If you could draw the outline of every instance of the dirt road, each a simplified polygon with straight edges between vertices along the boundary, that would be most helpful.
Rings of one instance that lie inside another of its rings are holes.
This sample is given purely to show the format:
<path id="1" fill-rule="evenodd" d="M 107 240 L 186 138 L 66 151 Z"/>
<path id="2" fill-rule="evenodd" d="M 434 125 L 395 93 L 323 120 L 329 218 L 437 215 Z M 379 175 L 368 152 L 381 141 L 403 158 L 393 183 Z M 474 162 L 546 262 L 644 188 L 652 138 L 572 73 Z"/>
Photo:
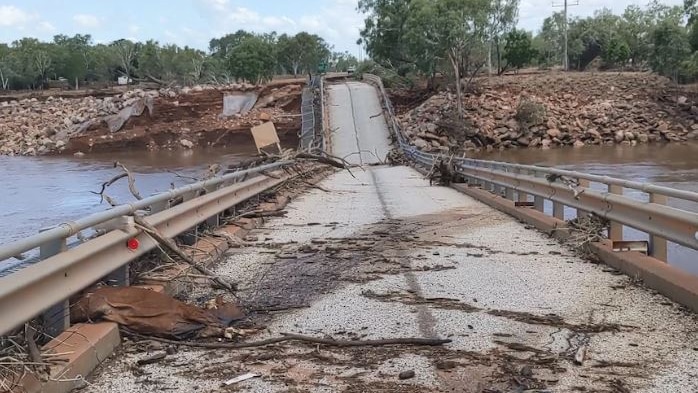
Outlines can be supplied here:
<path id="1" fill-rule="evenodd" d="M 686 392 L 698 390 L 698 346 L 696 316 L 605 266 L 583 261 L 551 239 L 449 188 L 431 186 L 415 171 L 406 167 L 369 167 L 334 174 L 288 206 L 288 217 L 271 219 L 248 239 L 252 244 L 234 251 L 215 271 L 240 283 L 240 296 L 253 311 L 252 322 L 264 330 L 243 340 L 257 340 L 289 332 L 341 339 L 375 339 L 405 337 L 443 337 L 452 341 L 442 347 L 412 347 L 402 346 L 347 348 L 298 343 L 238 350 L 195 350 L 182 347 L 160 363 L 136 367 L 135 361 L 146 356 L 143 345 L 125 345 L 125 353 L 106 365 L 87 387 L 89 392 L 161 390 L 173 391 L 314 392 Z M 386 136 L 386 129 L 357 130 L 334 110 L 332 121 L 342 126 L 333 142 L 336 151 L 352 152 L 351 130 Z M 260 376 L 223 389 L 220 383 L 248 371 Z"/>

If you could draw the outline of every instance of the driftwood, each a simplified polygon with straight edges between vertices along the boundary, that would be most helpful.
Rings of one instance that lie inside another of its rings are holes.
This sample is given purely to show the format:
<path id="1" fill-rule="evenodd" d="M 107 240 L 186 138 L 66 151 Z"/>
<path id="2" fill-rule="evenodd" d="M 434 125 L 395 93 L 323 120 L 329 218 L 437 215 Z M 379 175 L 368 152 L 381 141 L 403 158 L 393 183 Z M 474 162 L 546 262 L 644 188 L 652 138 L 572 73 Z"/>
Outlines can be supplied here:
<path id="1" fill-rule="evenodd" d="M 195 261 L 187 255 L 171 240 L 166 238 L 154 227 L 148 223 L 142 218 L 134 215 L 135 222 L 147 233 L 160 244 L 176 254 L 176 255 L 202 274 L 211 278 L 211 280 L 235 295 L 236 290 L 235 286 L 219 277 L 211 270 L 199 263 Z"/>
<path id="2" fill-rule="evenodd" d="M 221 349 L 240 349 L 265 346 L 290 341 L 300 341 L 315 344 L 342 347 L 378 346 L 397 345 L 424 346 L 437 346 L 452 342 L 450 339 L 407 338 L 380 339 L 374 340 L 338 340 L 326 338 L 319 338 L 308 336 L 289 333 L 281 333 L 280 337 L 272 338 L 253 342 L 237 343 L 202 342 L 180 341 L 145 336 L 133 333 L 137 337 L 166 343 L 200 348 Z"/>

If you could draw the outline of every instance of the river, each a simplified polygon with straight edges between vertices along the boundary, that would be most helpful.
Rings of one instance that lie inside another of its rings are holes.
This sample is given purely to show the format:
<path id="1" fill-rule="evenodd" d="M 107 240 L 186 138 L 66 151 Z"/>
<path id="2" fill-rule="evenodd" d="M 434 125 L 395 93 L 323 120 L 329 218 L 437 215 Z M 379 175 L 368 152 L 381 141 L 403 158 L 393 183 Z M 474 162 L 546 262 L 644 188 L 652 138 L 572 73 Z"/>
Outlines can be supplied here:
<path id="1" fill-rule="evenodd" d="M 100 184 L 120 172 L 112 166 L 114 161 L 120 161 L 135 174 L 137 187 L 144 196 L 169 189 L 172 183 L 180 186 L 188 181 L 173 174 L 197 177 L 212 163 L 234 163 L 255 153 L 254 146 L 243 146 L 233 150 L 228 148 L 184 151 L 122 152 L 111 154 L 89 155 L 79 158 L 68 156 L 14 157 L 0 156 L 0 244 L 35 233 L 42 228 L 78 218 L 108 208 L 107 203 L 100 203 L 100 197 L 89 192 L 99 190 Z M 532 149 L 509 150 L 483 154 L 477 157 L 511 162 L 549 166 L 646 182 L 698 192 L 698 143 L 690 144 L 679 144 L 627 146 L 591 146 L 582 148 Z M 698 253 L 675 245 L 669 245 L 670 263 L 698 275 Z M 126 182 L 122 180 L 110 189 L 109 194 L 119 202 L 131 201 Z M 698 212 L 698 205 L 670 199 L 669 205 Z M 626 239 L 645 239 L 641 233 L 626 228 Z M 639 193 L 626 195 L 641 197 Z"/>
<path id="2" fill-rule="evenodd" d="M 660 144 L 629 146 L 588 146 L 581 148 L 559 148 L 546 150 L 536 149 L 519 149 L 484 153 L 475 157 L 485 159 L 546 166 L 554 166 L 559 168 L 644 182 L 680 189 L 698 192 L 698 143 L 686 143 L 684 144 Z M 674 265 L 694 274 L 698 274 L 698 252 L 670 243 L 669 248 L 669 262 Z M 698 204 L 669 198 L 668 205 L 698 213 Z M 624 236 L 626 240 L 647 240 L 647 235 L 625 227 Z M 625 195 L 647 201 L 646 194 L 626 190 Z M 573 218 L 574 210 L 569 208 L 566 212 L 566 218 Z M 546 210 L 552 210 L 551 204 L 546 204 Z"/>
<path id="3" fill-rule="evenodd" d="M 92 155 L 82 157 L 64 156 L 14 157 L 0 156 L 0 244 L 38 232 L 42 228 L 78 218 L 109 208 L 107 202 L 100 202 L 100 197 L 89 191 L 100 191 L 101 184 L 122 171 L 113 167 L 115 161 L 122 162 L 134 175 L 139 193 L 144 196 L 168 190 L 172 184 L 182 185 L 193 181 L 183 176 L 200 177 L 212 163 L 233 164 L 256 153 L 254 146 L 243 146 L 235 149 L 224 148 L 178 151 L 139 151 Z M 126 178 L 109 187 L 107 194 L 120 203 L 134 201 L 128 190 Z"/>

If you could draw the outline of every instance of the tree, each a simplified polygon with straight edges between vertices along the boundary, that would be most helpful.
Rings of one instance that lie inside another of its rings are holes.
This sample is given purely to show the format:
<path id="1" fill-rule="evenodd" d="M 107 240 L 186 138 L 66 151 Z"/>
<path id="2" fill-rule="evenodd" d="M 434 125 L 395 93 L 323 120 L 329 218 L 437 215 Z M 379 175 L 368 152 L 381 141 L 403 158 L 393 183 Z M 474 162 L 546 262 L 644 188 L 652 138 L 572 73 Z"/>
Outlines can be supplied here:
<path id="1" fill-rule="evenodd" d="M 539 64 L 546 66 L 553 66 L 551 65 L 561 63 L 564 44 L 563 35 L 565 22 L 563 12 L 555 12 L 551 16 L 544 19 L 542 27 L 534 42 L 539 55 Z"/>
<path id="2" fill-rule="evenodd" d="M 605 42 L 602 48 L 602 58 L 606 66 L 610 67 L 621 66 L 626 64 L 630 58 L 631 51 L 629 46 L 620 36 L 614 36 Z"/>
<path id="3" fill-rule="evenodd" d="M 463 103 L 461 77 L 465 72 L 472 71 L 473 75 L 487 62 L 482 59 L 475 59 L 473 55 L 481 48 L 485 38 L 488 18 L 489 4 L 488 0 L 414 0 L 411 4 L 413 10 L 407 23 L 411 43 L 428 57 L 446 59 L 453 73 L 456 89 L 458 115 L 463 116 Z"/>
<path id="4" fill-rule="evenodd" d="M 492 52 L 493 46 L 496 51 L 497 65 L 497 74 L 501 74 L 504 70 L 501 63 L 501 45 L 502 37 L 506 36 L 514 27 L 518 20 L 518 16 L 519 0 L 492 0 L 491 7 L 491 12 L 489 13 L 488 32 L 488 72 L 492 74 Z"/>
<path id="5" fill-rule="evenodd" d="M 237 79 L 241 79 L 253 83 L 258 83 L 269 80 L 272 78 L 276 64 L 275 44 L 266 37 L 260 36 L 252 36 L 243 39 L 228 53 L 226 61 L 228 70 L 233 77 Z"/>
<path id="6" fill-rule="evenodd" d="M 523 30 L 512 29 L 506 36 L 506 42 L 504 50 L 504 57 L 508 65 L 518 69 L 530 64 L 537 54 L 532 45 L 531 34 Z"/>
<path id="7" fill-rule="evenodd" d="M 87 77 L 90 69 L 94 64 L 93 54 L 91 50 L 91 36 L 77 34 L 72 37 L 64 35 L 56 35 L 53 40 L 54 52 L 54 72 L 56 76 L 65 78 L 72 82 L 84 81 Z"/>
<path id="8" fill-rule="evenodd" d="M 136 67 L 136 61 L 138 54 L 139 45 L 129 40 L 123 39 L 112 42 L 110 46 L 121 71 L 126 78 L 129 79 L 135 74 L 133 72 Z"/>
<path id="9" fill-rule="evenodd" d="M 667 19 L 658 25 L 652 32 L 651 38 L 652 44 L 652 50 L 650 58 L 650 63 L 654 71 L 671 78 L 678 83 L 682 64 L 691 54 L 686 29 L 681 26 L 672 23 Z"/>
<path id="10" fill-rule="evenodd" d="M 332 70 L 339 72 L 346 71 L 350 67 L 358 67 L 359 63 L 358 59 L 353 55 L 346 51 L 344 52 L 333 52 L 330 57 L 330 66 Z"/>
<path id="11" fill-rule="evenodd" d="M 213 56 L 221 58 L 226 58 L 229 52 L 230 52 L 236 47 L 245 39 L 253 37 L 253 34 L 243 30 L 239 30 L 232 34 L 228 34 L 222 37 L 218 38 L 211 39 L 209 45 L 209 50 Z"/>
<path id="12" fill-rule="evenodd" d="M 415 63 L 411 56 L 411 52 L 406 38 L 408 34 L 407 29 L 407 22 L 410 16 L 413 0 L 358 0 L 358 11 L 367 14 L 363 28 L 360 33 L 361 37 L 357 43 L 364 45 L 367 52 L 372 59 L 383 67 L 395 69 L 400 76 L 404 76 L 415 68 Z"/>
<path id="13" fill-rule="evenodd" d="M 304 32 L 301 32 L 292 37 L 285 34 L 281 35 L 278 40 L 278 44 L 279 64 L 286 70 L 290 70 L 295 77 L 301 71 L 309 73 L 315 70 L 320 62 L 327 59 L 330 54 L 329 46 L 321 37 Z"/>

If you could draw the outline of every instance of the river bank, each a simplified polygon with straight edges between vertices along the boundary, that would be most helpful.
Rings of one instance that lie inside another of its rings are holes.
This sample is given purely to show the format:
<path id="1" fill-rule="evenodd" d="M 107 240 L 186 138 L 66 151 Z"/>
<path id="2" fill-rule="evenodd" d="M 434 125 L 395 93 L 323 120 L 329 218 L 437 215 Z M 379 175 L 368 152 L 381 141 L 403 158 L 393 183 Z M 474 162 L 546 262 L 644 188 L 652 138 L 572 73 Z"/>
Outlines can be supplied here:
<path id="1" fill-rule="evenodd" d="M 151 89 L 147 90 L 135 88 L 112 96 L 46 96 L 17 98 L 5 97 L 0 101 L 0 155 L 33 155 L 108 152 L 118 150 L 184 150 L 196 147 L 217 147 L 241 144 L 251 140 L 249 129 L 264 122 L 273 121 L 281 138 L 296 134 L 300 127 L 300 109 L 302 81 L 288 80 L 261 86 L 243 84 L 219 85 L 199 85 L 192 87 Z"/>
<path id="2" fill-rule="evenodd" d="M 629 73 L 543 72 L 531 74 L 476 78 L 464 94 L 464 117 L 458 117 L 456 95 L 448 90 L 429 95 L 423 91 L 391 91 L 391 98 L 396 106 L 402 129 L 415 146 L 425 151 L 451 153 L 482 150 L 489 151 L 521 147 L 545 149 L 562 146 L 612 145 L 617 144 L 630 145 L 665 142 L 680 142 L 698 139 L 698 107 L 695 103 L 695 94 L 687 89 L 678 89 L 668 79 L 647 73 Z"/>

